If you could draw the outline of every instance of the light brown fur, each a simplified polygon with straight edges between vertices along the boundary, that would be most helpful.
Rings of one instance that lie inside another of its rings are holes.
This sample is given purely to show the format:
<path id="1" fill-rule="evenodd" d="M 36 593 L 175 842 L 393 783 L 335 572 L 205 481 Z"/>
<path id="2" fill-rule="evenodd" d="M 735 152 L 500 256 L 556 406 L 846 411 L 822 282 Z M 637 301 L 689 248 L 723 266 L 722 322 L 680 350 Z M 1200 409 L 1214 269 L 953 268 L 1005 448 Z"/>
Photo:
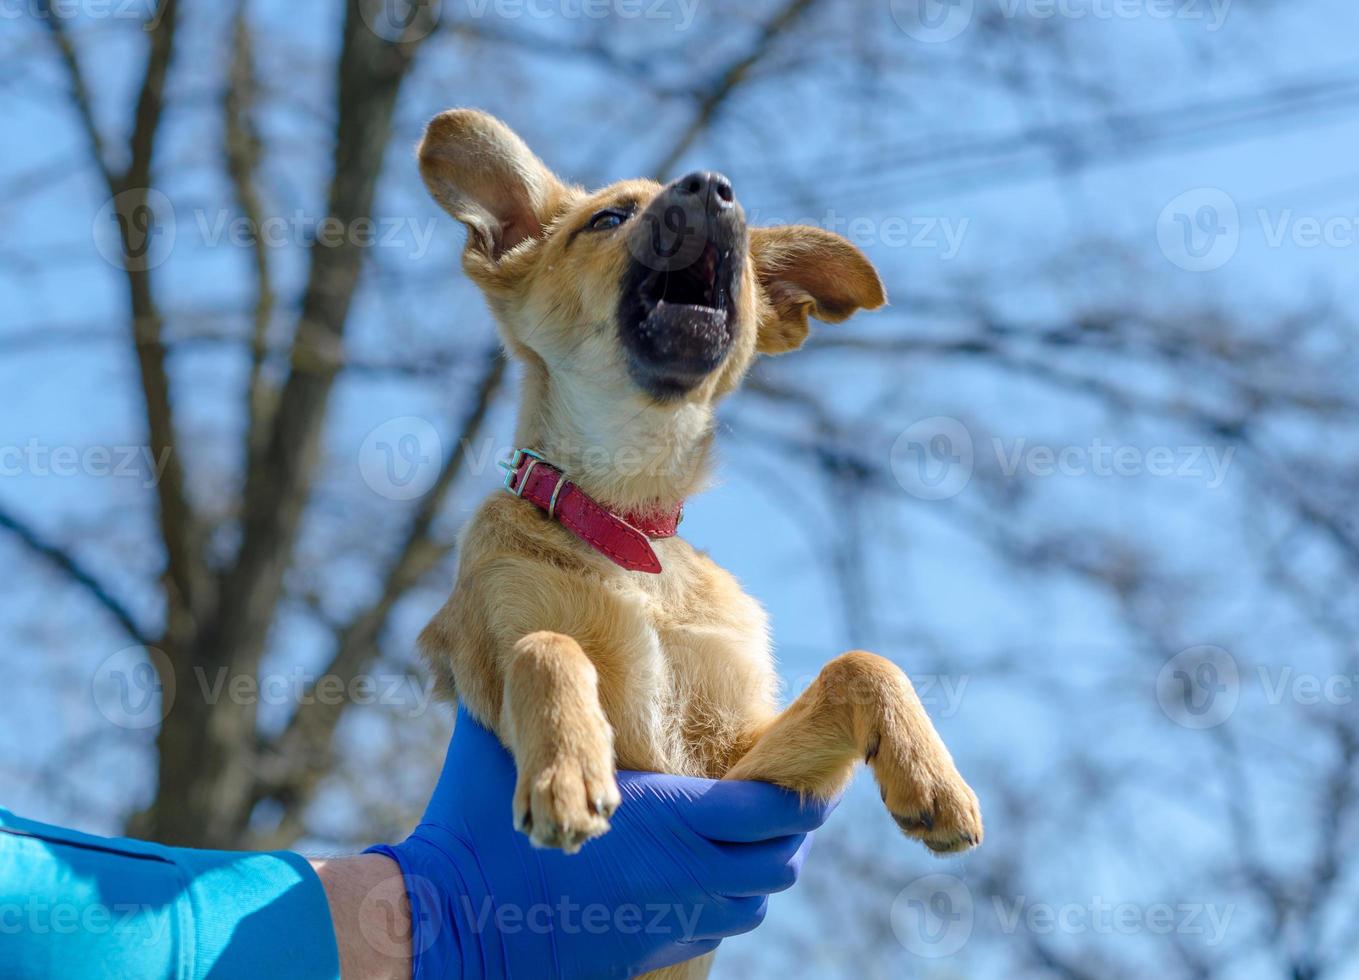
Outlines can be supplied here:
<path id="1" fill-rule="evenodd" d="M 615 768 L 770 781 L 822 799 L 842 791 L 858 759 L 870 763 L 887 806 L 904 831 L 940 853 L 965 849 L 983 838 L 979 807 L 901 670 L 880 656 L 856 651 L 837 657 L 793 704 L 781 712 L 765 614 L 730 575 L 679 537 L 654 542 L 664 571 L 657 575 L 622 570 L 528 503 L 503 494 L 487 499 L 464 532 L 455 591 L 421 636 L 421 646 L 443 688 L 496 733 L 515 756 L 519 774 L 512 817 L 536 844 L 572 850 L 606 830 L 618 801 Z M 620 234 L 571 235 L 599 209 L 627 197 L 644 204 L 662 189 L 652 181 L 624 181 L 593 193 L 561 183 L 501 122 L 473 110 L 451 110 L 432 120 L 420 148 L 421 170 L 433 195 L 469 229 L 463 268 L 483 289 L 510 351 L 525 367 L 516 444 L 541 451 L 587 493 L 617 510 L 672 506 L 702 488 L 707 477 L 714 404 L 738 386 L 756 353 L 781 353 L 801 346 L 811 317 L 833 322 L 886 301 L 877 274 L 853 245 L 826 231 L 803 227 L 752 229 L 734 302 L 740 328 L 722 365 L 680 400 L 656 401 L 629 379 L 614 323 L 619 284 L 629 257 Z M 656 974 L 676 978 L 704 976 L 709 957 Z"/>

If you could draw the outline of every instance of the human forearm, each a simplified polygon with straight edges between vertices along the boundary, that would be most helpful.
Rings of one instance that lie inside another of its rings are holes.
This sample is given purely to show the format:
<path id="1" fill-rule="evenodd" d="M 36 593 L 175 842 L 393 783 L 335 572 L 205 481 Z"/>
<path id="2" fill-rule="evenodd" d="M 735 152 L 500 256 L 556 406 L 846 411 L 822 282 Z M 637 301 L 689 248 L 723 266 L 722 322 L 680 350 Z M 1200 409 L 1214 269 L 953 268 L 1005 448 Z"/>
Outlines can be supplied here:
<path id="1" fill-rule="evenodd" d="M 338 975 L 335 943 L 324 890 L 304 859 L 290 852 L 262 853 L 196 850 L 125 839 L 100 837 L 29 820 L 0 809 L 0 971 L 7 978 L 107 975 L 181 978 L 283 976 L 326 979 Z"/>
<path id="2" fill-rule="evenodd" d="M 310 861 L 325 891 L 335 935 L 342 980 L 408 980 L 411 974 L 411 927 L 409 905 L 400 869 L 394 861 L 380 854 L 365 854 L 360 856 Z"/>

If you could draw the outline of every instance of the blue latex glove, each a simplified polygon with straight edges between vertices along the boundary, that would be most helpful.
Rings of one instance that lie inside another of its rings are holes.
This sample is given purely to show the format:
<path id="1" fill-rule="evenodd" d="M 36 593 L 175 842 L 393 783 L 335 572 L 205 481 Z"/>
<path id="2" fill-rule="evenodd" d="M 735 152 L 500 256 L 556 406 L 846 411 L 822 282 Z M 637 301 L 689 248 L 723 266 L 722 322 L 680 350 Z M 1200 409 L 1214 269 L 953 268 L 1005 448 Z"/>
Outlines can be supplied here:
<path id="1" fill-rule="evenodd" d="M 769 894 L 793 885 L 810 842 L 810 832 L 823 822 L 835 804 L 799 803 L 796 795 L 767 784 L 624 772 L 618 774 L 622 802 L 607 832 L 573 855 L 535 847 L 513 827 L 511 804 L 516 775 L 512 758 L 495 737 L 461 709 L 442 773 L 422 822 L 403 844 L 370 848 L 396 860 L 402 868 L 411 904 L 414 978 L 484 978 L 627 977 L 713 951 L 722 938 L 755 929 L 764 916 Z"/>

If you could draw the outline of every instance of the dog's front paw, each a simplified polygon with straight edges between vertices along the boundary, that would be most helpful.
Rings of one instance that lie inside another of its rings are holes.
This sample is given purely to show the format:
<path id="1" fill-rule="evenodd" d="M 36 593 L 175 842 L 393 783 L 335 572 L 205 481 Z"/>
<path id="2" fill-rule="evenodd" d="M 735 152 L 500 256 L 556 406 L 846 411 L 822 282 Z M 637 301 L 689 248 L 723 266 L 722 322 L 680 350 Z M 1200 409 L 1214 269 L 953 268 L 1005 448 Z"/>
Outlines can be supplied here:
<path id="1" fill-rule="evenodd" d="M 965 851 L 982 843 L 983 827 L 978 798 L 958 771 L 942 740 L 931 730 L 925 738 L 910 739 L 890 728 L 880 732 L 870 741 L 867 760 L 873 768 L 884 801 L 897 824 L 906 835 L 919 840 L 931 851 L 941 855 Z"/>
<path id="2" fill-rule="evenodd" d="M 577 852 L 585 842 L 606 832 L 610 826 L 609 820 L 621 801 L 614 773 L 611 747 L 606 740 L 602 746 L 574 750 L 563 747 L 551 752 L 541 766 L 521 766 L 514 796 L 514 827 L 527 834 L 534 846 L 558 848 L 569 854 Z"/>

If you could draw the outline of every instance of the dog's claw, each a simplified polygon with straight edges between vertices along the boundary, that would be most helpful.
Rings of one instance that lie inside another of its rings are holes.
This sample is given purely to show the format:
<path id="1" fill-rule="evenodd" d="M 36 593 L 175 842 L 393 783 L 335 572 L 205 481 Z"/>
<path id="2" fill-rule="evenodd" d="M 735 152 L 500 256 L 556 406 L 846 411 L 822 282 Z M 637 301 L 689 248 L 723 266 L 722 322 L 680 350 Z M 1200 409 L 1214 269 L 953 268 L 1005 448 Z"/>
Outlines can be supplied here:
<path id="1" fill-rule="evenodd" d="M 934 818 L 932 814 L 926 812 L 909 817 L 893 813 L 893 818 L 901 829 L 908 832 L 929 831 L 934 830 Z"/>

